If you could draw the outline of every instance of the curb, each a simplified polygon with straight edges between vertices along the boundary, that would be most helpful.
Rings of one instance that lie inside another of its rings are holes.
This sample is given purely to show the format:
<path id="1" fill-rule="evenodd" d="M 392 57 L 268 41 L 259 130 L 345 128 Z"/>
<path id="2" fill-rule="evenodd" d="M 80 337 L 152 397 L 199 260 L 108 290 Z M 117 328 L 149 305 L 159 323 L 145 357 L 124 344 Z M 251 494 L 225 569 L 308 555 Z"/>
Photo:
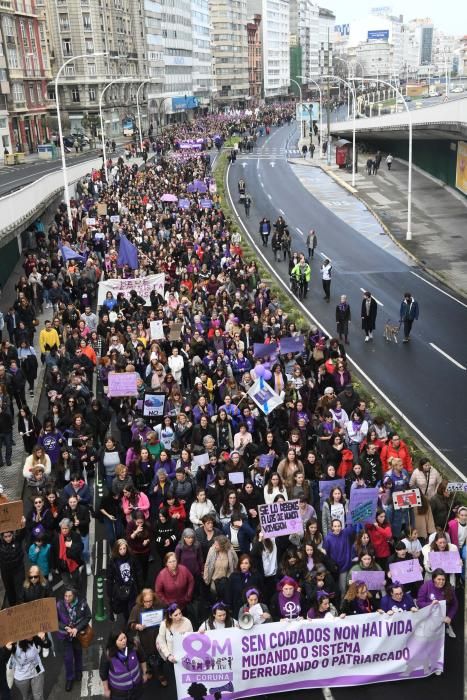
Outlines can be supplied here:
<path id="1" fill-rule="evenodd" d="M 303 161 L 294 159 L 287 159 L 287 161 L 293 165 L 306 165 L 310 167 L 317 167 L 331 177 L 335 182 L 355 196 L 367 209 L 381 226 L 383 230 L 389 237 L 394 244 L 401 250 L 421 269 L 425 271 L 436 279 L 446 287 L 458 295 L 463 299 L 467 299 L 467 296 L 465 292 L 451 283 L 449 283 L 435 270 L 427 266 L 412 252 L 405 247 L 402 243 L 392 232 L 370 205 L 363 198 L 356 189 L 349 185 L 333 172 L 323 165 L 318 162 L 314 163 L 307 163 Z"/>

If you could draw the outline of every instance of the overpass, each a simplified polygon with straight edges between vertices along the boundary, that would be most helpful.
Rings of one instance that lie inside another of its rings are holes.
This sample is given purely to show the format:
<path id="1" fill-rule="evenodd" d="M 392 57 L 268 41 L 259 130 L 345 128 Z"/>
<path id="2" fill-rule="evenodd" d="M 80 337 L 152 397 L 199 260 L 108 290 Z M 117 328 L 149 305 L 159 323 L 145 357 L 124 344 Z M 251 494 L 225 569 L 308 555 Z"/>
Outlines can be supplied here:
<path id="1" fill-rule="evenodd" d="M 356 141 L 367 145 L 370 153 L 379 149 L 384 153 L 389 153 L 404 160 L 408 160 L 408 124 L 411 117 L 413 130 L 413 163 L 427 173 L 438 180 L 440 185 L 452 188 L 466 196 L 467 192 L 457 187 L 456 178 L 458 163 L 459 143 L 467 140 L 467 97 L 408 111 L 403 107 L 401 112 L 367 118 L 360 117 L 356 121 Z M 330 125 L 331 135 L 352 139 L 353 120 L 334 122 Z"/>
<path id="2" fill-rule="evenodd" d="M 460 140 L 467 139 L 467 97 L 465 97 L 409 111 L 412 122 L 414 139 L 433 139 Z M 402 111 L 380 116 L 376 116 L 368 118 L 361 117 L 356 120 L 356 133 L 366 138 L 376 135 L 381 138 L 383 131 L 385 139 L 396 139 L 407 138 L 409 116 L 406 109 L 402 105 Z M 330 123 L 331 135 L 347 136 L 352 133 L 353 125 L 353 119 Z"/>

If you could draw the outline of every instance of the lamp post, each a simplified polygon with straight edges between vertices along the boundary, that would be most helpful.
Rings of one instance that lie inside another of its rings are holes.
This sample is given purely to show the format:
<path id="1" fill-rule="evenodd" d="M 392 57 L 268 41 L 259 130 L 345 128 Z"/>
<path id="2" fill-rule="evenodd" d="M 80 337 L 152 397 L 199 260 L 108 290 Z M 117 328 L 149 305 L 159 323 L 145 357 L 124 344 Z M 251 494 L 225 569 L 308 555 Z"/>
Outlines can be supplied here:
<path id="1" fill-rule="evenodd" d="M 139 95 L 140 91 L 147 83 L 151 82 L 151 79 L 146 79 L 141 82 L 138 88 L 136 94 L 136 99 L 137 113 L 139 133 L 140 145 L 140 151 L 142 154 L 143 148 L 142 131 L 141 122 L 141 118 L 139 100 Z"/>
<path id="2" fill-rule="evenodd" d="M 302 90 L 301 85 L 294 79 L 290 78 L 290 81 L 296 85 L 297 85 L 298 89 L 299 89 L 300 101 L 300 128 L 301 138 L 304 138 L 304 130 L 302 127 L 302 119 L 303 107 Z"/>
<path id="3" fill-rule="evenodd" d="M 408 241 L 412 240 L 411 222 L 412 220 L 412 139 L 412 116 L 408 104 L 399 88 L 394 88 L 400 98 L 401 98 L 407 113 L 409 132 L 408 170 L 408 183 L 407 214 L 407 223 L 406 240 Z M 393 87 L 385 81 L 379 79 L 379 82 L 385 84 L 386 86 Z"/>
<path id="4" fill-rule="evenodd" d="M 319 92 L 319 99 L 320 109 L 319 120 L 320 124 L 319 128 L 320 134 L 320 140 L 322 137 L 322 91 L 320 85 L 314 80 L 310 78 L 306 78 L 303 76 L 296 76 L 299 78 L 305 80 L 314 84 Z M 322 149 L 320 142 L 319 155 L 320 159 L 324 158 L 323 157 Z M 311 132 L 310 135 L 311 138 Z"/>
<path id="5" fill-rule="evenodd" d="M 102 149 L 104 165 L 104 169 L 107 185 L 109 180 L 108 178 L 107 157 L 105 141 L 105 137 L 103 115 L 102 108 L 104 95 L 108 88 L 117 83 L 123 83 L 134 82 L 133 78 L 118 78 L 120 79 L 115 79 L 106 84 L 102 90 L 99 96 L 99 111 L 101 130 L 101 137 Z"/>
<path id="6" fill-rule="evenodd" d="M 347 67 L 347 77 L 350 82 L 350 63 L 346 60 L 338 56 L 334 56 L 334 59 L 343 62 Z M 348 91 L 347 110 L 347 118 L 350 119 L 350 94 Z"/>
<path id="7" fill-rule="evenodd" d="M 62 165 L 62 169 L 64 184 L 64 192 L 67 209 L 67 213 L 70 231 L 72 227 L 72 218 L 70 202 L 68 176 L 67 178 L 66 165 L 66 160 L 63 139 L 63 135 L 60 108 L 58 86 L 60 77 L 65 67 L 72 62 L 79 59 L 100 57 L 108 54 L 105 52 L 97 52 L 90 54 L 83 54 L 71 57 L 62 64 L 58 71 L 54 81 L 55 97 L 59 136 Z"/>
<path id="8" fill-rule="evenodd" d="M 347 87 L 349 91 L 349 94 L 352 93 L 353 112 L 352 144 L 352 187 L 355 187 L 356 161 L 356 103 L 355 88 L 348 82 L 338 76 L 334 75 L 330 75 L 326 78 L 342 81 Z"/>

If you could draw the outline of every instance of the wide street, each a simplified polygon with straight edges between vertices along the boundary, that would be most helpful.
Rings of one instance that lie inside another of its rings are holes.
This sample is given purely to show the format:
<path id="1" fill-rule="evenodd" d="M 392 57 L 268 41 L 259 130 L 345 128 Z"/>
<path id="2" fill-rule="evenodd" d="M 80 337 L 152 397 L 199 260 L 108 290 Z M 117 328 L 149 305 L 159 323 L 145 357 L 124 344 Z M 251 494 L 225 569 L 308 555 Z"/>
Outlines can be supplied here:
<path id="1" fill-rule="evenodd" d="M 352 213 L 352 226 L 336 215 L 330 207 L 324 205 L 303 186 L 297 176 L 302 166 L 288 164 L 287 155 L 296 157 L 296 125 L 276 130 L 249 155 L 240 156 L 229 169 L 228 182 L 234 206 L 259 256 L 279 277 L 284 286 L 289 286 L 288 263 L 275 263 L 271 248 L 262 247 L 258 231 L 259 220 L 266 215 L 273 223 L 281 214 L 288 223 L 292 238 L 292 250 L 305 251 L 306 234 L 312 226 L 318 234 L 318 249 L 312 264 L 311 291 L 301 308 L 316 319 L 328 334 L 335 335 L 335 308 L 341 294 L 347 294 L 353 315 L 348 352 L 352 364 L 373 383 L 412 424 L 432 442 L 440 459 L 449 460 L 462 474 L 467 475 L 466 449 L 467 438 L 454 407 L 462 405 L 465 394 L 467 355 L 467 305 L 402 254 L 384 233 L 375 236 L 365 211 L 358 202 Z M 400 303 L 405 291 L 411 291 L 420 304 L 420 320 L 414 323 L 410 344 L 385 343 L 382 336 L 385 320 L 398 321 Z M 378 302 L 377 328 L 374 341 L 366 344 L 360 325 L 361 292 L 370 289 Z M 323 257 L 330 257 L 333 267 L 331 303 L 324 302 L 321 286 L 320 267 Z M 252 201 L 249 219 L 237 201 L 237 183 L 240 177 L 245 178 Z M 360 233 L 359 220 L 368 229 L 367 236 Z M 338 198 L 332 207 L 337 211 L 342 203 Z M 323 183 L 330 178 L 320 171 Z M 342 189 L 342 201 L 348 195 Z M 398 206 L 406 209 L 406 201 Z"/>

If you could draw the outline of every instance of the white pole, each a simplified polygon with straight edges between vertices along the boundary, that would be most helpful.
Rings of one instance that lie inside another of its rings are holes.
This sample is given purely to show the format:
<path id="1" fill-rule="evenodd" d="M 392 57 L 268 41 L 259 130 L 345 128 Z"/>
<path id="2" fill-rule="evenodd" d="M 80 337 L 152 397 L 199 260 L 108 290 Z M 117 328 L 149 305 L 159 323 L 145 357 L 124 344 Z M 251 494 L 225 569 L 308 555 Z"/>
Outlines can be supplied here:
<path id="1" fill-rule="evenodd" d="M 412 116 L 408 104 L 404 98 L 401 90 L 396 89 L 397 93 L 402 100 L 407 113 L 409 132 L 408 168 L 408 197 L 407 202 L 408 206 L 407 213 L 407 225 L 406 240 L 408 241 L 412 240 L 412 233 L 411 229 L 412 219 L 412 144 L 413 140 L 412 121 Z M 388 85 L 390 84 L 385 81 L 380 80 L 379 82 Z"/>
<path id="2" fill-rule="evenodd" d="M 356 106 L 355 91 L 351 84 L 346 81 L 338 76 L 334 75 L 330 75 L 329 78 L 341 81 L 346 85 L 349 92 L 349 96 L 352 95 L 353 107 L 352 147 L 353 151 L 352 158 L 352 187 L 355 187 L 356 161 Z"/>
<path id="3" fill-rule="evenodd" d="M 107 158 L 104 127 L 103 112 L 102 108 L 103 104 L 103 97 L 107 89 L 112 85 L 118 83 L 133 82 L 133 79 L 125 78 L 121 78 L 119 79 L 115 79 L 106 84 L 102 90 L 99 96 L 99 112 L 101 128 L 101 137 L 102 149 L 104 165 L 104 169 L 106 180 L 107 186 L 109 183 L 108 171 L 107 164 Z"/>
<path id="4" fill-rule="evenodd" d="M 297 85 L 298 89 L 299 89 L 300 101 L 300 130 L 301 138 L 305 138 L 304 130 L 302 127 L 302 123 L 304 124 L 303 119 L 302 121 L 303 110 L 302 89 L 299 83 L 295 80 L 291 78 L 290 77 L 290 81 Z"/>
<path id="5" fill-rule="evenodd" d="M 96 52 L 98 53 L 80 55 L 74 56 L 65 61 L 61 66 L 58 71 L 54 81 L 55 97 L 59 136 L 62 165 L 62 170 L 64 185 L 64 193 L 70 232 L 72 228 L 72 218 L 70 202 L 69 186 L 66 168 L 66 160 L 63 139 L 63 134 L 60 109 L 58 83 L 59 85 L 59 79 L 64 69 L 69 63 L 82 58 L 93 58 L 108 55 L 104 52 Z"/>
<path id="6" fill-rule="evenodd" d="M 137 115 L 138 119 L 138 123 L 140 142 L 140 151 L 142 154 L 143 150 L 142 130 L 141 123 L 141 118 L 139 100 L 139 95 L 141 88 L 151 80 L 147 79 L 140 84 L 137 90 L 136 95 Z"/>
<path id="7" fill-rule="evenodd" d="M 310 78 L 307 79 L 316 86 L 319 92 L 320 115 L 320 120 L 319 118 L 320 124 L 319 128 L 320 132 L 320 142 L 322 138 L 322 92 L 321 88 L 317 82 Z M 321 160 L 323 157 L 322 149 L 321 147 L 321 143 L 319 143 L 319 156 Z"/>

